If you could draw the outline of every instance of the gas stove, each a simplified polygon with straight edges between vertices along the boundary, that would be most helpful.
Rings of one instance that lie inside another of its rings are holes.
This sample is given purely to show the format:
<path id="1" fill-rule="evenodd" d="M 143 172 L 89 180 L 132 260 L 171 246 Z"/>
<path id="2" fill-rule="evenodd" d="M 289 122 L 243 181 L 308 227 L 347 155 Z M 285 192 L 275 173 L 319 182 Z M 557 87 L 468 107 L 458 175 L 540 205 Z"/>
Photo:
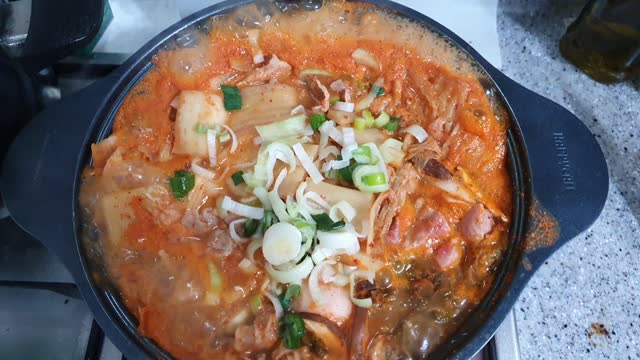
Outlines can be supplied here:
<path id="1" fill-rule="evenodd" d="M 117 360 L 125 358 L 102 332 L 79 293 L 71 276 L 59 260 L 38 241 L 19 228 L 12 219 L 0 200 L 0 334 L 0 359 L 82 359 Z M 54 75 L 53 85 L 43 86 L 42 95 L 46 103 L 51 103 L 83 88 L 98 79 L 107 75 L 126 59 L 130 53 L 167 26 L 201 7 L 206 2 L 209 6 L 212 1 L 188 1 L 180 2 L 169 0 L 157 1 L 139 0 L 133 1 L 111 0 L 110 4 L 115 16 L 107 31 L 93 49 L 90 55 L 67 57 L 46 71 Z M 516 360 L 520 359 L 515 318 L 511 312 L 493 338 L 473 360 L 489 359 Z M 143 21 L 135 24 L 137 35 L 122 43 L 122 34 L 137 21 L 136 16 L 146 16 L 147 22 Z M 423 5 L 418 1 L 401 1 L 407 5 L 419 9 Z M 14 33 L 12 39 L 20 38 L 20 34 Z"/>

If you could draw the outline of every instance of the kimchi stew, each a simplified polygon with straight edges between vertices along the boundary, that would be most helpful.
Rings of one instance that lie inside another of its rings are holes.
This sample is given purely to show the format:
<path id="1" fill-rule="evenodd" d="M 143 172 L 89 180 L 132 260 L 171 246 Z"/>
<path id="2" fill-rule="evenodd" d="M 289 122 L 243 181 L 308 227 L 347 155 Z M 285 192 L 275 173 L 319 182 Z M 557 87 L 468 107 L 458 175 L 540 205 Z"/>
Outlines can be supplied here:
<path id="1" fill-rule="evenodd" d="M 284 12 L 267 3 L 247 6 L 209 20 L 204 27 L 193 30 L 191 44 L 163 49 L 153 58 L 154 67 L 130 90 L 116 114 L 111 135 L 91 146 L 92 164 L 83 171 L 80 202 L 86 227 L 98 238 L 107 272 L 130 313 L 139 321 L 138 331 L 177 359 L 389 359 L 424 358 L 450 337 L 490 289 L 497 268 L 507 248 L 512 195 L 506 160 L 507 118 L 499 113 L 478 80 L 481 75 L 463 55 L 428 30 L 370 5 L 329 1 L 318 11 L 291 10 Z"/>

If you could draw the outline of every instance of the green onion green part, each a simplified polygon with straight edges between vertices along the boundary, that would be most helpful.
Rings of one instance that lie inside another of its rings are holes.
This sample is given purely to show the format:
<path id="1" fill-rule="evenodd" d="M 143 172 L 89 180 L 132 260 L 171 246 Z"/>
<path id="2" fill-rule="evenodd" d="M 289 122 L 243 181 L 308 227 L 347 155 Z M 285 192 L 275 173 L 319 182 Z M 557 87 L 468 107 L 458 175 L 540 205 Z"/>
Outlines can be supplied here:
<path id="1" fill-rule="evenodd" d="M 225 109 L 230 111 L 233 110 L 237 110 L 241 109 L 242 105 L 242 101 L 240 92 L 237 86 L 220 85 L 222 86 L 220 88 L 223 93 L 224 97 L 224 105 Z"/>
<path id="2" fill-rule="evenodd" d="M 243 176 L 244 175 L 243 171 L 240 170 L 231 175 L 231 178 L 235 186 L 237 186 L 245 182 Z"/>
<path id="3" fill-rule="evenodd" d="M 401 123 L 402 118 L 400 117 L 391 116 L 389 122 L 383 127 L 387 130 L 391 132 L 393 132 L 397 131 L 400 121 Z"/>
<path id="4" fill-rule="evenodd" d="M 169 183 L 173 193 L 175 199 L 183 199 L 194 188 L 195 184 L 195 175 L 191 172 L 184 170 L 178 170 L 174 172 L 174 176 L 169 178 Z"/>
<path id="5" fill-rule="evenodd" d="M 327 120 L 326 116 L 323 114 L 317 113 L 319 114 L 315 114 L 310 117 L 310 124 L 313 130 L 317 131 L 322 124 Z"/>
<path id="6" fill-rule="evenodd" d="M 306 331 L 304 322 L 301 316 L 297 314 L 287 312 L 285 314 L 280 322 L 279 334 L 283 341 L 284 346 L 289 349 L 298 349 L 301 345 L 301 341 L 304 336 Z"/>
<path id="7" fill-rule="evenodd" d="M 317 229 L 321 231 L 334 231 L 343 228 L 346 224 L 343 220 L 334 222 L 327 214 L 323 213 L 318 215 L 312 215 L 312 217 L 316 223 Z"/>

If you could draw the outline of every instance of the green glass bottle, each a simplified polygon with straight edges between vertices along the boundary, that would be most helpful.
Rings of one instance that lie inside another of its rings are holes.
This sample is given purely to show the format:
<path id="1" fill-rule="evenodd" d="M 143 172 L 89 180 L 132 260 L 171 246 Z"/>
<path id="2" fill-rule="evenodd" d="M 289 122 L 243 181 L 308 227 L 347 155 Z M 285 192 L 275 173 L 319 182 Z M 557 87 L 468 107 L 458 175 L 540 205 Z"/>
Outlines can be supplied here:
<path id="1" fill-rule="evenodd" d="M 563 56 L 595 80 L 604 83 L 611 83 L 623 81 L 640 72 L 640 0 L 590 0 L 578 17 L 568 28 L 560 42 L 560 50 Z"/>

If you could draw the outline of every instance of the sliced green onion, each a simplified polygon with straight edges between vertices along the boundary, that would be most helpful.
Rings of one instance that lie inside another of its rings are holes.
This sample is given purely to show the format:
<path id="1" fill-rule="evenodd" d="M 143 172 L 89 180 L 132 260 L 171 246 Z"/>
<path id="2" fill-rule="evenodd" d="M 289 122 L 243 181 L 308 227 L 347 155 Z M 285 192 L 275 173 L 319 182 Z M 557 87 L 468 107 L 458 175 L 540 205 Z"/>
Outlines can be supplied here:
<path id="1" fill-rule="evenodd" d="M 349 166 L 339 169 L 338 168 L 338 172 L 341 178 L 346 181 L 350 183 L 354 182 L 353 181 L 352 177 L 352 173 L 355 168 L 355 167 L 359 164 L 352 160 Z M 337 159 L 340 161 L 341 159 L 342 161 L 342 156 L 338 155 Z"/>
<path id="2" fill-rule="evenodd" d="M 222 278 L 216 266 L 211 262 L 208 263 L 208 267 L 210 278 L 210 284 L 213 289 L 218 289 L 219 291 L 222 287 Z"/>
<path id="3" fill-rule="evenodd" d="M 242 101 L 240 92 L 237 86 L 233 86 L 221 85 L 220 88 L 224 96 L 224 106 L 226 110 L 237 110 L 241 109 L 242 105 Z"/>
<path id="4" fill-rule="evenodd" d="M 380 115 L 374 120 L 374 126 L 377 128 L 381 128 L 389 123 L 390 119 L 390 117 L 386 112 L 382 111 Z"/>
<path id="5" fill-rule="evenodd" d="M 232 135 L 228 132 L 222 132 L 224 133 L 220 133 L 218 136 L 219 141 L 222 143 L 226 142 L 232 139 Z"/>
<path id="6" fill-rule="evenodd" d="M 396 139 L 389 138 L 381 145 L 380 150 L 385 163 L 390 165 L 390 163 L 398 166 L 402 165 L 405 154 L 402 148 L 404 144 L 400 141 Z"/>
<path id="7" fill-rule="evenodd" d="M 303 242 L 313 241 L 316 231 L 316 226 L 305 221 L 301 219 L 292 219 L 291 224 L 295 226 L 301 232 L 302 236 Z"/>
<path id="8" fill-rule="evenodd" d="M 173 193 L 175 199 L 183 199 L 195 186 L 195 177 L 194 173 L 184 170 L 178 170 L 174 172 L 174 176 L 169 178 L 169 183 Z"/>
<path id="9" fill-rule="evenodd" d="M 210 125 L 198 123 L 194 126 L 194 131 L 199 134 L 206 134 L 208 130 L 218 130 L 218 127 L 214 125 Z"/>
<path id="10" fill-rule="evenodd" d="M 389 189 L 389 185 L 385 175 L 381 170 L 380 166 L 370 165 L 361 165 L 354 170 L 352 176 L 354 185 L 362 192 L 375 193 L 383 192 Z"/>
<path id="11" fill-rule="evenodd" d="M 292 300 L 300 295 L 301 289 L 300 285 L 296 284 L 290 284 L 287 288 L 282 297 L 281 302 L 282 305 L 285 310 L 289 310 L 290 309 L 291 301 Z"/>
<path id="12" fill-rule="evenodd" d="M 354 160 L 358 163 L 363 164 L 368 164 L 372 163 L 372 154 L 371 149 L 367 146 L 359 146 L 357 149 L 352 152 L 352 156 Z"/>
<path id="13" fill-rule="evenodd" d="M 360 90 L 364 90 L 366 88 L 366 84 L 362 82 L 358 82 L 357 84 L 357 88 Z"/>
<path id="14" fill-rule="evenodd" d="M 266 125 L 256 126 L 256 129 L 264 143 L 275 141 L 282 138 L 295 137 L 304 135 L 306 126 L 305 115 L 301 114 L 287 119 Z"/>
<path id="15" fill-rule="evenodd" d="M 365 119 L 362 117 L 357 117 L 354 119 L 354 123 L 353 126 L 355 130 L 363 130 L 367 128 L 366 123 L 366 119 Z"/>
<path id="16" fill-rule="evenodd" d="M 263 307 L 262 296 L 261 294 L 257 294 L 250 298 L 249 302 L 250 304 L 250 308 L 252 312 L 254 315 L 258 314 Z"/>
<path id="17" fill-rule="evenodd" d="M 323 213 L 318 215 L 312 215 L 313 220 L 316 222 L 317 229 L 320 231 L 334 231 L 343 228 L 346 224 L 343 220 L 335 222 L 331 219 L 329 215 Z"/>
<path id="18" fill-rule="evenodd" d="M 273 225 L 267 229 L 264 235 L 262 249 L 265 259 L 271 264 L 277 266 L 285 264 L 292 260 L 297 256 L 301 246 L 302 240 L 302 234 L 296 227 L 288 223 L 281 222 Z"/>
<path id="19" fill-rule="evenodd" d="M 235 186 L 237 186 L 245 182 L 244 177 L 243 179 L 244 172 L 240 170 L 231 175 L 231 178 Z"/>
<path id="20" fill-rule="evenodd" d="M 320 127 L 327 119 L 325 115 L 320 113 L 311 116 L 309 120 L 310 120 L 310 122 L 311 128 L 315 131 L 317 131 Z"/>
<path id="21" fill-rule="evenodd" d="M 273 210 L 265 210 L 265 212 L 262 220 L 260 224 L 259 230 L 262 235 L 274 224 L 278 222 L 278 218 Z"/>
<path id="22" fill-rule="evenodd" d="M 384 87 L 379 87 L 377 92 L 376 95 L 377 97 L 384 96 L 386 92 L 385 91 Z"/>
<path id="23" fill-rule="evenodd" d="M 279 336 L 282 338 L 284 346 L 288 349 L 296 349 L 300 347 L 302 339 L 306 333 L 304 321 L 300 315 L 292 313 L 286 313 L 282 319 L 280 323 Z"/>
<path id="24" fill-rule="evenodd" d="M 336 104 L 336 103 L 340 101 L 340 98 L 339 97 L 335 97 L 330 99 L 330 105 L 332 106 Z"/>
<path id="25" fill-rule="evenodd" d="M 375 120 L 372 114 L 369 110 L 364 110 L 362 113 L 363 116 L 366 121 L 366 127 L 370 128 L 371 127 L 373 126 Z"/>
<path id="26" fill-rule="evenodd" d="M 400 121 L 401 123 L 402 118 L 400 117 L 391 116 L 389 122 L 383 127 L 387 130 L 391 132 L 393 132 L 397 131 Z"/>
<path id="27" fill-rule="evenodd" d="M 261 223 L 259 220 L 253 219 L 249 219 L 244 223 L 243 228 L 243 237 L 248 238 L 252 236 L 257 232 L 258 228 Z"/>
<path id="28" fill-rule="evenodd" d="M 371 186 L 382 185 L 386 183 L 386 179 L 384 173 L 379 172 L 381 173 L 376 173 L 363 176 L 362 180 L 366 185 Z"/>

